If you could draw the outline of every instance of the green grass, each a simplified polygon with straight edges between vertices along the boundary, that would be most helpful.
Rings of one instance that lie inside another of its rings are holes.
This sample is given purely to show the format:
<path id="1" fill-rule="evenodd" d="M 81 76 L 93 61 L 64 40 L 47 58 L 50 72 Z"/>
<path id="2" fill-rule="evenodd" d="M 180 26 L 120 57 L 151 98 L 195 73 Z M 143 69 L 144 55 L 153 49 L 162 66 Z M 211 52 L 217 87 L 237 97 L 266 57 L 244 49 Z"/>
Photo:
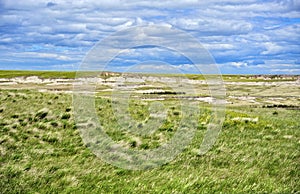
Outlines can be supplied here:
<path id="1" fill-rule="evenodd" d="M 75 78 L 77 72 L 73 71 L 35 71 L 13 70 L 0 70 L 0 78 L 9 78 L 18 77 L 25 76 L 23 77 L 33 76 L 37 76 L 41 78 Z M 267 82 L 290 81 L 294 81 L 298 79 L 299 79 L 299 75 L 292 75 L 288 77 L 290 78 L 284 79 L 274 79 L 281 77 L 277 75 L 272 75 L 266 76 L 271 79 L 266 80 L 258 78 L 253 78 L 252 79 L 253 75 L 222 75 L 222 79 L 225 81 L 236 82 Z M 142 75 L 158 77 L 164 76 L 173 77 L 185 77 L 192 80 L 204 80 L 210 76 L 212 76 L 213 75 L 208 75 L 206 76 L 199 74 L 148 74 L 133 73 L 136 75 Z M 84 77 L 85 76 L 89 77 L 99 73 L 95 72 L 79 72 L 80 76 Z M 109 71 L 106 75 L 104 71 L 103 74 L 98 76 L 107 78 L 113 76 Z M 114 73 L 117 75 L 121 75 L 121 73 Z"/>
<path id="2" fill-rule="evenodd" d="M 299 77 L 299 75 L 291 75 L 287 78 L 281 79 L 285 76 L 277 75 L 262 75 L 267 78 L 269 78 L 265 80 L 260 77 L 255 78 L 255 75 L 236 75 L 224 74 L 223 73 L 222 78 L 225 82 L 270 82 L 290 81 L 294 81 L 298 79 Z M 152 73 L 154 74 L 146 74 L 144 75 L 159 77 L 163 76 L 174 77 L 185 77 L 192 80 L 204 80 L 209 78 L 209 76 L 215 76 L 213 75 L 192 74 L 156 74 Z"/>
<path id="3" fill-rule="evenodd" d="M 0 78 L 7 78 L 20 77 L 24 76 L 25 77 L 33 76 L 37 76 L 41 78 L 74 78 L 76 74 L 76 72 L 71 72 L 65 71 L 67 72 L 57 71 L 25 71 L 7 70 L 0 70 Z"/>
<path id="4" fill-rule="evenodd" d="M 199 121 L 196 135 L 191 144 L 173 161 L 158 168 L 144 171 L 131 171 L 118 168 L 104 162 L 93 154 L 83 143 L 73 117 L 72 96 L 64 94 L 41 93 L 34 90 L 24 90 L 0 90 L 0 189 L 1 193 L 145 193 L 295 193 L 300 192 L 300 135 L 299 110 L 293 110 L 270 108 L 266 109 L 259 107 L 255 108 L 247 106 L 227 107 L 226 116 L 221 135 L 212 150 L 203 156 L 196 155 L 192 150 L 199 148 L 209 120 L 209 107 L 202 107 L 202 117 Z M 143 138 L 138 142 L 126 133 L 118 133 L 117 124 L 112 117 L 111 101 L 103 98 L 96 98 L 97 110 L 100 120 L 115 140 L 124 142 L 133 149 L 152 149 L 164 140 L 157 138 Z M 165 106 L 169 108 L 169 121 L 157 131 L 167 137 L 171 137 L 174 131 L 168 129 L 172 128 L 171 124 L 180 117 L 180 109 L 171 101 L 165 101 Z M 148 105 L 138 101 L 131 101 L 129 112 L 134 118 L 142 122 L 149 116 Z M 252 118 L 258 117 L 258 122 L 233 120 L 237 117 Z M 158 135 L 154 133 L 152 137 Z M 276 110 L 277 114 L 273 114 Z"/>
<path id="5" fill-rule="evenodd" d="M 119 73 L 106 72 L 102 72 L 102 74 L 99 74 L 99 72 L 95 72 L 83 71 L 79 72 L 73 71 L 36 71 L 16 70 L 0 70 L 0 78 L 7 78 L 22 77 L 37 76 L 43 79 L 50 78 L 57 78 L 68 79 L 72 79 L 79 75 L 80 76 L 85 77 L 89 77 L 97 75 L 97 76 L 101 77 L 108 78 L 115 75 L 119 75 Z"/>
<path id="6" fill-rule="evenodd" d="M 289 75 L 286 79 L 284 76 L 278 75 L 264 75 L 256 77 L 254 76 L 256 75 L 233 75 L 225 74 L 227 75 L 222 75 L 224 81 L 237 82 L 273 82 L 290 81 L 297 81 L 295 80 L 299 79 L 299 75 Z M 267 79 L 263 79 L 264 76 Z"/>

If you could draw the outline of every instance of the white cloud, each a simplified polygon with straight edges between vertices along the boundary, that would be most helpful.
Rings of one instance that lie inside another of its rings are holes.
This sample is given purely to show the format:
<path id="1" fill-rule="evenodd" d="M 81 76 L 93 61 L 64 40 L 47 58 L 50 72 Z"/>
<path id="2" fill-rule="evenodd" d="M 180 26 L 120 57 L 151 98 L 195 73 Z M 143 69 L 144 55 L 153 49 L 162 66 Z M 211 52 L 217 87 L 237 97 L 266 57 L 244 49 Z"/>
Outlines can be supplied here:
<path id="1" fill-rule="evenodd" d="M 197 30 L 197 32 L 204 33 L 207 35 L 225 35 L 242 34 L 246 33 L 252 30 L 252 24 L 248 22 L 244 21 L 224 19 L 217 19 L 212 17 L 209 17 L 205 18 L 174 18 L 171 22 L 171 24 L 182 29 L 187 30 Z"/>
<path id="2" fill-rule="evenodd" d="M 22 57 L 26 58 L 24 57 L 31 57 L 47 59 L 54 59 L 66 61 L 70 60 L 72 59 L 68 56 L 54 53 L 49 53 L 33 52 L 25 52 L 21 53 L 17 53 L 16 56 Z"/>
<path id="3" fill-rule="evenodd" d="M 213 43 L 207 44 L 209 43 L 203 43 L 205 44 L 201 44 L 207 49 L 212 50 L 221 50 L 221 51 L 234 49 L 237 48 L 236 46 L 231 43 Z"/>
<path id="4" fill-rule="evenodd" d="M 237 68 L 246 67 L 248 66 L 248 64 L 244 62 L 231 62 L 228 64 Z"/>
<path id="5" fill-rule="evenodd" d="M 111 33 L 137 25 L 158 24 L 174 28 L 179 28 L 194 36 L 210 51 L 217 61 L 233 68 L 246 68 L 249 61 L 260 60 L 266 60 L 266 57 L 281 58 L 295 66 L 295 58 L 299 58 L 300 25 L 298 20 L 300 16 L 300 0 L 286 0 L 270 1 L 248 0 L 241 1 L 235 0 L 212 0 L 208 1 L 194 0 L 179 1 L 175 3 L 171 0 L 154 0 L 150 2 L 145 0 L 112 0 L 108 1 L 104 0 L 95 1 L 91 0 L 55 0 L 51 1 L 37 0 L 18 1 L 2 0 L 1 4 L 2 8 L 0 18 L 0 57 L 4 60 L 9 60 L 9 56 L 18 57 L 25 61 L 30 61 L 23 56 L 31 51 L 31 46 L 37 46 L 36 55 L 29 54 L 30 58 L 65 60 L 80 60 L 91 47 Z M 158 37 L 167 36 L 175 43 L 171 44 L 178 47 L 193 47 L 193 43 L 180 41 L 180 38 L 157 29 L 150 33 Z M 138 39 L 146 38 L 142 33 L 130 33 L 121 37 L 122 41 L 118 40 L 113 41 L 112 44 L 126 44 L 126 41 L 132 38 Z M 160 39 L 158 38 L 154 43 L 160 43 Z M 264 69 L 272 64 L 266 63 Z M 192 50 L 186 53 L 196 52 Z M 135 60 L 131 58 L 123 60 Z"/>
<path id="6" fill-rule="evenodd" d="M 260 53 L 263 55 L 276 54 L 277 54 L 283 51 L 284 49 L 284 48 L 276 44 L 271 42 L 268 42 L 263 44 L 264 45 L 266 50 Z"/>
<path id="7" fill-rule="evenodd" d="M 300 68 L 298 69 L 271 69 L 270 71 L 273 73 L 279 74 L 283 73 L 294 74 L 298 74 L 299 76 L 300 72 Z"/>

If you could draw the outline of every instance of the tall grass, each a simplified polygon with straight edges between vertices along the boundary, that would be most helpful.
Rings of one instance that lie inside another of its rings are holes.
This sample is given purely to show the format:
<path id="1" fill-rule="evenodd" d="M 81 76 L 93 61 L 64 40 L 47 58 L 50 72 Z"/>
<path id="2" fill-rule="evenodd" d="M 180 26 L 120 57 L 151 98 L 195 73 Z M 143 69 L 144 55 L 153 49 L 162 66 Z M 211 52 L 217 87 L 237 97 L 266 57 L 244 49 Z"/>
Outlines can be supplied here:
<path id="1" fill-rule="evenodd" d="M 300 152 L 300 135 L 299 110 L 291 110 L 274 108 L 250 107 L 228 107 L 222 133 L 213 149 L 203 156 L 199 156 L 193 152 L 200 145 L 207 126 L 207 122 L 209 118 L 209 109 L 203 108 L 196 135 L 191 144 L 173 161 L 158 168 L 145 171 L 131 171 L 118 168 L 104 162 L 93 154 L 83 143 L 73 119 L 73 111 L 71 107 L 71 96 L 66 94 L 39 93 L 33 90 L 0 90 L 0 189 L 1 193 L 144 193 L 296 193 L 300 191 Z M 127 143 L 130 149 L 151 149 L 161 143 L 162 139 L 136 139 L 126 134 L 119 134 L 115 123 L 110 121 L 112 116 L 108 109 L 111 105 L 110 101 L 99 98 L 97 101 L 98 113 L 107 130 L 114 138 Z M 135 112 L 135 106 L 144 107 L 139 102 L 132 102 L 131 114 L 142 122 L 148 115 L 146 106 Z M 171 106 L 171 102 L 167 101 L 165 103 L 170 105 L 169 117 L 175 120 L 180 116 L 180 110 Z M 173 131 L 168 129 L 173 127 L 171 122 L 166 124 L 157 132 L 171 135 Z M 233 119 L 237 117 L 246 118 L 258 118 L 258 122 L 249 122 Z M 272 113 L 277 110 L 277 114 Z"/>

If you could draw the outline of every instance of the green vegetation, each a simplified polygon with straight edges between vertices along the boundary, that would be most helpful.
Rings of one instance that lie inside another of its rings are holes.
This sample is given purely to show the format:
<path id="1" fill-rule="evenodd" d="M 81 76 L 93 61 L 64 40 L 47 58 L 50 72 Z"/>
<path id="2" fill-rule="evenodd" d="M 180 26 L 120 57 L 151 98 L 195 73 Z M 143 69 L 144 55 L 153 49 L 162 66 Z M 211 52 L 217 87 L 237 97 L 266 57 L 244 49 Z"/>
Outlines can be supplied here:
<path id="1" fill-rule="evenodd" d="M 70 95 L 64 94 L 41 93 L 33 90 L 1 90 L 0 95 L 1 102 L 0 111 L 0 149 L 1 153 L 0 182 L 0 191 L 6 193 L 20 193 L 33 192 L 46 193 L 52 192 L 65 193 L 81 192 L 94 193 L 177 193 L 223 192 L 228 193 L 254 192 L 277 193 L 286 193 L 299 192 L 300 168 L 299 159 L 300 135 L 299 110 L 290 110 L 283 108 L 275 108 L 228 107 L 226 119 L 223 130 L 214 148 L 204 156 L 198 156 L 192 151 L 200 146 L 209 118 L 209 109 L 203 107 L 198 130 L 193 142 L 174 161 L 155 169 L 143 171 L 131 171 L 117 168 L 98 159 L 83 143 L 73 120 Z M 165 123 L 151 138 L 137 139 L 132 137 L 115 127 L 116 123 L 106 121 L 112 121 L 110 111 L 111 101 L 101 98 L 97 100 L 98 113 L 109 134 L 117 141 L 124 142 L 132 149 L 150 149 L 159 145 L 162 140 L 156 136 L 161 132 L 165 138 L 172 135 L 174 122 L 180 115 L 180 110 L 170 101 L 163 102 L 169 107 L 169 122 Z M 147 104 L 132 101 L 129 112 L 134 117 L 142 122 L 149 114 Z M 258 118 L 257 122 L 233 119 L 238 118 Z"/>
<path id="2" fill-rule="evenodd" d="M 239 84 L 226 84 L 228 105 L 226 109 L 226 116 L 222 131 L 215 145 L 207 154 L 200 156 L 195 152 L 201 144 L 209 122 L 212 116 L 210 104 L 200 101 L 200 109 L 201 116 L 197 122 L 197 130 L 193 141 L 173 161 L 154 169 L 142 171 L 133 171 L 121 169 L 106 163 L 92 153 L 88 144 L 84 145 L 79 132 L 79 126 L 75 125 L 71 94 L 64 92 L 71 89 L 57 85 L 30 84 L 30 89 L 22 88 L 21 84 L 2 86 L 0 93 L 0 193 L 183 193 L 300 193 L 300 109 L 300 103 L 299 86 L 254 85 L 246 86 Z M 96 91 L 95 108 L 100 121 L 106 132 L 111 138 L 129 149 L 140 150 L 148 150 L 156 148 L 171 139 L 176 132 L 183 114 L 180 104 L 180 99 L 172 98 L 175 93 L 166 94 L 158 92 L 152 94 L 136 93 L 131 94 L 128 109 L 120 109 L 122 102 L 111 98 L 112 93 L 110 85 L 98 85 Z M 53 77 L 70 78 L 74 72 L 30 72 L 0 71 L 0 77 L 10 77 L 36 75 L 45 78 Z M 132 133 L 145 128 L 150 123 L 156 130 L 146 136 Z M 195 85 L 198 96 L 209 96 L 209 91 L 205 85 Z M 137 89 L 137 91 L 152 89 L 171 89 L 164 86 L 146 85 Z M 156 126 L 151 124 L 151 118 L 157 119 L 162 125 Z M 225 80 L 239 80 L 238 76 L 225 76 Z M 154 105 L 150 102 L 160 97 L 166 97 Z M 128 115 L 136 122 L 128 122 Z M 92 126 L 93 122 L 87 123 L 87 127 Z M 106 77 L 112 76 L 107 73 Z"/>
<path id="3" fill-rule="evenodd" d="M 37 76 L 41 78 L 74 78 L 76 74 L 76 72 L 71 72 L 65 71 L 67 72 L 57 71 L 24 71 L 6 70 L 0 70 L 0 78 L 7 78 L 20 77 L 24 76 L 25 77 L 33 76 Z"/>
<path id="4" fill-rule="evenodd" d="M 224 81 L 237 82 L 272 82 L 289 81 L 294 81 L 298 79 L 299 77 L 299 75 L 222 75 Z"/>
<path id="5" fill-rule="evenodd" d="M 13 70 L 0 70 L 0 78 L 8 78 L 19 77 L 23 76 L 26 77 L 33 76 L 37 76 L 41 78 L 75 78 L 77 72 L 73 71 L 35 71 Z M 259 76 L 251 75 L 222 75 L 224 81 L 237 82 L 265 82 L 290 81 L 294 81 L 299 79 L 300 75 L 291 75 L 287 76 L 281 75 L 271 75 L 267 76 L 263 75 Z M 185 77 L 192 80 L 204 80 L 210 76 L 206 76 L 199 74 L 149 74 L 133 73 L 133 75 L 147 76 L 162 77 L 160 76 L 177 77 Z M 121 73 L 107 72 L 102 72 L 102 74 L 98 76 L 106 78 L 117 75 L 121 75 Z M 98 72 L 80 72 L 80 76 L 86 76 L 88 77 L 92 75 L 98 74 Z"/>
<path id="6" fill-rule="evenodd" d="M 289 81 L 294 81 L 298 79 L 299 77 L 299 75 L 234 75 L 224 74 L 226 75 L 222 75 L 223 80 L 229 82 L 227 81 L 234 82 L 270 82 Z M 143 74 L 145 75 L 157 77 L 165 76 L 172 77 L 185 77 L 192 80 L 204 80 L 208 78 L 210 77 L 208 76 L 217 76 L 215 75 L 211 75 L 193 74 Z"/>
<path id="7" fill-rule="evenodd" d="M 99 74 L 99 78 L 100 77 L 108 78 L 114 75 L 119 75 L 119 73 L 107 72 L 102 72 L 100 75 L 99 72 L 92 72 L 86 71 L 82 72 L 70 71 L 35 71 L 17 70 L 0 70 L 0 78 L 4 78 L 23 77 L 38 76 L 38 77 L 43 79 L 50 78 L 54 78 L 71 79 L 75 78 L 77 73 L 81 74 L 79 75 L 89 77 L 94 76 Z"/>

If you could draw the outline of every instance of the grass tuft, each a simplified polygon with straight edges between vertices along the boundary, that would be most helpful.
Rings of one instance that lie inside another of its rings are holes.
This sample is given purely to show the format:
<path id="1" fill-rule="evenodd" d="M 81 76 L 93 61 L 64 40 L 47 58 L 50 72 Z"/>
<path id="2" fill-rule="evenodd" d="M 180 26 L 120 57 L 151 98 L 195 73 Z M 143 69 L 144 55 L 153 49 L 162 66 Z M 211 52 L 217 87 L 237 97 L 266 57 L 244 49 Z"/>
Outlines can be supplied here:
<path id="1" fill-rule="evenodd" d="M 43 119 L 48 115 L 49 111 L 49 109 L 48 108 L 44 108 L 40 110 L 36 113 L 35 118 L 42 119 Z"/>

